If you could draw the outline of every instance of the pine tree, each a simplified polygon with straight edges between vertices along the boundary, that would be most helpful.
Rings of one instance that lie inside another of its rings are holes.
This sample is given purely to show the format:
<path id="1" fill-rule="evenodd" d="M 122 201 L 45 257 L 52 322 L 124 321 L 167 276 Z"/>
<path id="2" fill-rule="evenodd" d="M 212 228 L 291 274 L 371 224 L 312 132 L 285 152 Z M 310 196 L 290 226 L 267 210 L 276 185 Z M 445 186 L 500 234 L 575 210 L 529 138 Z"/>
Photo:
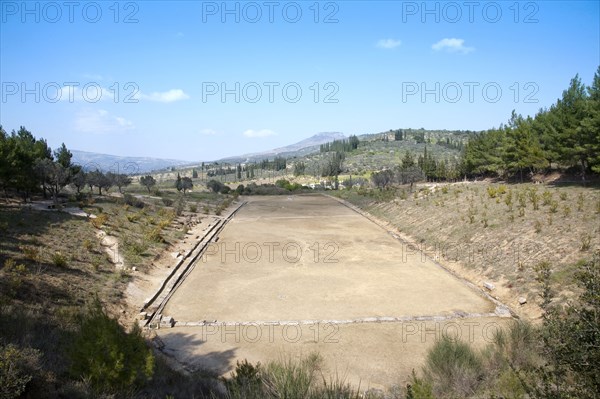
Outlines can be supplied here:
<path id="1" fill-rule="evenodd" d="M 580 140 L 580 146 L 581 154 L 593 172 L 600 173 L 600 66 L 595 74 L 592 85 L 588 89 L 588 97 L 585 108 L 585 116 L 577 129 L 577 136 Z"/>
<path id="2" fill-rule="evenodd" d="M 562 97 L 557 104 L 557 111 L 559 127 L 560 154 L 562 161 L 569 165 L 574 165 L 579 164 L 581 169 L 582 179 L 585 184 L 585 175 L 588 164 L 588 154 L 586 150 L 586 145 L 590 143 L 590 138 L 586 129 L 579 129 L 586 115 L 586 105 L 587 95 L 585 87 L 577 74 L 571 81 L 568 89 L 564 91 Z"/>

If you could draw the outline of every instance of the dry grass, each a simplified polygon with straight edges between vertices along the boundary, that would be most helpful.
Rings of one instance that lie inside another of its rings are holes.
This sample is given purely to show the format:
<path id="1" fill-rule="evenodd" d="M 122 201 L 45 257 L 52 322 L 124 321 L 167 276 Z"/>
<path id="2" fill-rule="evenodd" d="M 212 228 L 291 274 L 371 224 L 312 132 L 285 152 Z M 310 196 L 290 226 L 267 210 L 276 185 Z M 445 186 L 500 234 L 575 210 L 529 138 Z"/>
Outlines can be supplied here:
<path id="1" fill-rule="evenodd" d="M 525 184 L 456 183 L 440 185 L 431 184 L 418 186 L 412 195 L 406 195 L 406 187 L 387 192 L 369 191 L 339 191 L 338 195 L 383 220 L 388 221 L 400 231 L 413 239 L 421 249 L 451 268 L 458 264 L 479 280 L 486 279 L 500 283 L 507 291 L 509 303 L 519 296 L 526 296 L 530 302 L 536 299 L 537 286 L 533 267 L 541 261 L 549 261 L 561 276 L 560 287 L 566 291 L 572 282 L 570 266 L 587 257 L 596 249 L 600 248 L 600 192 L 597 188 L 544 186 Z"/>
<path id="2" fill-rule="evenodd" d="M 153 258 L 182 237 L 184 225 L 178 222 L 173 209 L 165 208 L 160 200 L 145 199 L 146 205 L 141 209 L 126 205 L 123 198 L 106 196 L 88 198 L 80 202 L 68 203 L 69 207 L 81 207 L 87 215 L 94 214 L 97 218 L 74 216 L 64 212 L 39 211 L 30 206 L 15 202 L 0 205 L 0 344 L 14 344 L 26 351 L 31 347 L 40 351 L 43 361 L 38 370 L 30 373 L 34 378 L 27 385 L 28 397 L 83 397 L 91 395 L 85 382 L 71 380 L 65 377 L 69 362 L 66 354 L 76 328 L 76 319 L 90 300 L 97 296 L 107 312 L 121 320 L 128 327 L 133 315 L 124 313 L 124 292 L 131 278 L 130 270 L 117 270 L 98 236 L 99 229 L 116 238 L 127 267 L 136 266 L 141 274 L 150 265 Z M 214 203 L 219 204 L 226 198 L 215 198 Z"/>

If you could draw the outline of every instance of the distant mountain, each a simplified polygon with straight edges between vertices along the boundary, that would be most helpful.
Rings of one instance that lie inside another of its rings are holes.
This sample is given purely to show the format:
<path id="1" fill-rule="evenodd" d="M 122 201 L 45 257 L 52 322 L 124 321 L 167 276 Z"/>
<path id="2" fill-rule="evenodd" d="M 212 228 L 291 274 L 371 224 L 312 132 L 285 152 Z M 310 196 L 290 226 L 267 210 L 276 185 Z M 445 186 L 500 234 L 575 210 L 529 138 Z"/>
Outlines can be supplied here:
<path id="1" fill-rule="evenodd" d="M 276 156 L 292 157 L 305 155 L 312 152 L 318 151 L 320 145 L 332 141 L 346 138 L 345 134 L 338 132 L 320 132 L 308 138 L 287 146 L 261 152 L 229 157 L 218 160 L 218 162 L 236 163 L 263 160 L 265 158 L 272 158 Z"/>
<path id="2" fill-rule="evenodd" d="M 76 150 L 71 150 L 73 157 L 72 161 L 77 164 L 82 165 L 85 170 L 93 170 L 98 169 L 105 172 L 111 171 L 117 173 L 123 173 L 131 175 L 163 170 L 173 167 L 177 168 L 182 167 L 199 165 L 199 162 L 192 162 L 179 160 L 144 157 L 137 157 L 119 156 L 89 152 Z M 343 133 L 335 132 L 322 132 L 314 135 L 306 139 L 290 145 L 262 152 L 229 157 L 218 160 L 218 162 L 240 163 L 241 162 L 256 161 L 277 156 L 291 157 L 296 156 L 302 156 L 313 152 L 318 151 L 320 145 L 334 140 L 346 138 Z"/>
<path id="3" fill-rule="evenodd" d="M 131 157 L 110 155 L 76 150 L 71 150 L 73 155 L 72 162 L 82 166 L 86 170 L 93 170 L 98 169 L 104 172 L 111 171 L 117 173 L 123 173 L 131 175 L 150 172 L 173 167 L 177 167 L 191 164 L 190 162 L 178 160 L 143 157 Z"/>

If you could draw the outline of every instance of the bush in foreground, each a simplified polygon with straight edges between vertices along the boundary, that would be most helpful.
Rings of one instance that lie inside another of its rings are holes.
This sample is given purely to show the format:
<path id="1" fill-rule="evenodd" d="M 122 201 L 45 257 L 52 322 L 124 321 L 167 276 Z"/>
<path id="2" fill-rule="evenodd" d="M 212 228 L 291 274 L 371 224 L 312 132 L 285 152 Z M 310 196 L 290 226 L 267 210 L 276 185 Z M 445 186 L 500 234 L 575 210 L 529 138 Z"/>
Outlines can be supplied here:
<path id="1" fill-rule="evenodd" d="M 71 373 L 74 378 L 83 378 L 89 381 L 94 389 L 101 391 L 123 390 L 143 383 L 152 377 L 154 368 L 154 357 L 141 335 L 139 328 L 136 324 L 131 333 L 126 333 L 116 320 L 105 314 L 98 299 L 91 304 L 87 313 L 81 316 L 78 323 L 79 330 L 76 335 L 69 354 L 71 361 Z"/>
<path id="2" fill-rule="evenodd" d="M 12 344 L 0 345 L 0 398 L 4 399 L 20 397 L 26 390 L 27 386 L 33 378 L 33 374 L 38 370 L 41 356 L 40 351 L 30 348 L 20 348 Z"/>
<path id="3" fill-rule="evenodd" d="M 240 398 L 254 399 L 297 398 L 301 399 L 334 398 L 344 399 L 359 398 L 369 398 L 376 397 L 368 394 L 361 396 L 359 390 L 355 390 L 341 378 L 337 377 L 327 381 L 321 372 L 322 358 L 317 354 L 313 353 L 304 358 L 296 360 L 289 358 L 269 363 L 263 367 L 260 363 L 253 365 L 246 361 L 238 362 L 237 366 L 230 379 L 224 380 L 227 391 L 227 398 L 235 399 Z"/>

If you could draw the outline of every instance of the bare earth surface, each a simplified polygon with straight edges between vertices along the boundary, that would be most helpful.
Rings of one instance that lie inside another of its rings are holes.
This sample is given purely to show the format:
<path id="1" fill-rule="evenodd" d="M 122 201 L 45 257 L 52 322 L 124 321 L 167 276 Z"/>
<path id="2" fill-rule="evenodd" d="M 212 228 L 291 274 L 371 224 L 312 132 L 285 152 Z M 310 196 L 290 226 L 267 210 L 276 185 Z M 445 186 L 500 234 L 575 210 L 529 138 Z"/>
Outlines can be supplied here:
<path id="1" fill-rule="evenodd" d="M 488 342 L 496 329 L 508 320 L 494 315 L 496 305 L 374 223 L 336 201 L 323 196 L 296 196 L 292 197 L 250 197 L 247 203 L 225 227 L 216 243 L 210 245 L 191 273 L 169 300 L 163 314 L 174 317 L 177 323 L 175 328 L 157 330 L 164 345 L 163 351 L 191 369 L 211 369 L 227 376 L 238 360 L 261 362 L 318 351 L 324 358 L 327 372 L 336 373 L 363 387 L 382 387 L 404 382 L 412 369 L 421 365 L 426 351 L 443 333 L 482 345 Z"/>

